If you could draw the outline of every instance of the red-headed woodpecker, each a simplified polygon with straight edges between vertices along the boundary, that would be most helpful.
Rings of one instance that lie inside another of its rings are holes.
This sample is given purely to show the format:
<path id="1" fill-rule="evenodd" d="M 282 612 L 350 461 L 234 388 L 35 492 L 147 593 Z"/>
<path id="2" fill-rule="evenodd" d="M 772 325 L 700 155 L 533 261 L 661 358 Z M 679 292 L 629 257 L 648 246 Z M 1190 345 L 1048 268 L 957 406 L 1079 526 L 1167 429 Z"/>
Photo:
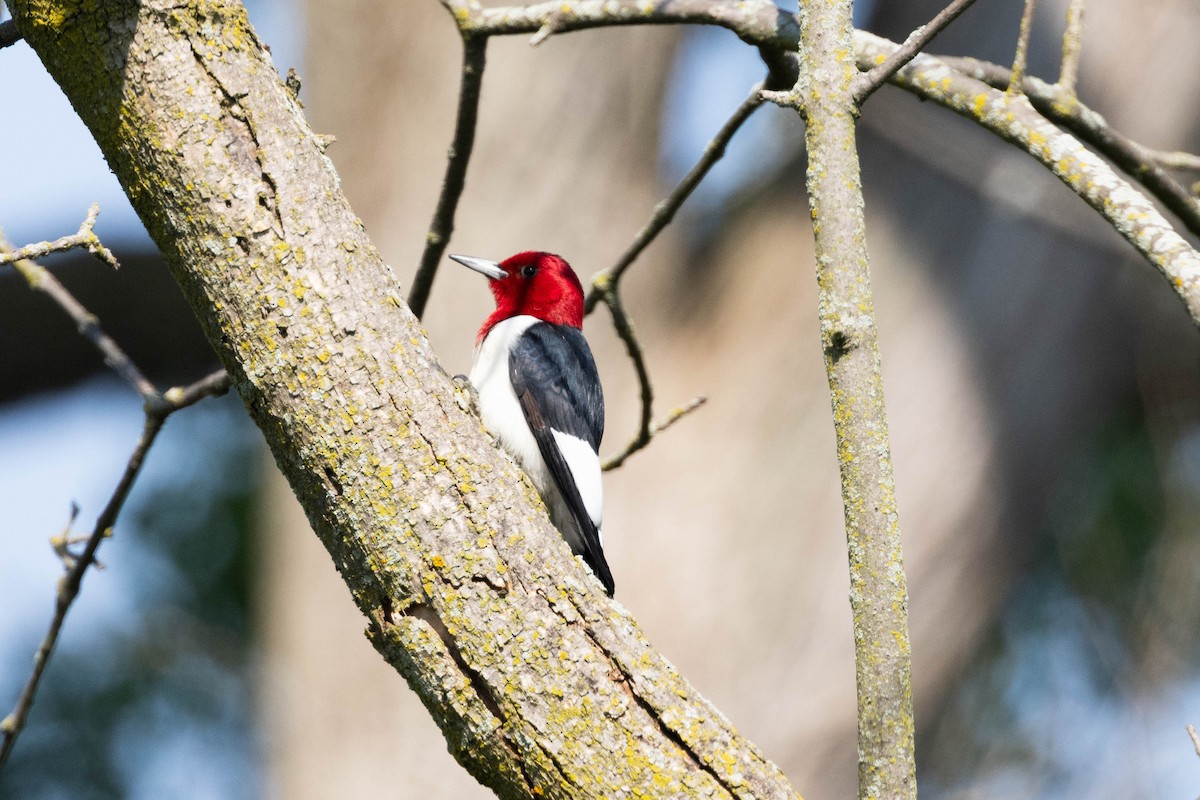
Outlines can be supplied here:
<path id="1" fill-rule="evenodd" d="M 598 450 L 604 427 L 603 395 L 595 363 L 581 331 L 585 298 L 579 279 L 564 258 L 544 252 L 522 252 L 501 262 L 456 255 L 448 257 L 488 277 L 497 307 L 479 329 L 470 380 L 478 393 L 480 413 L 485 426 L 523 467 L 543 497 L 551 518 L 575 553 L 581 555 L 612 596 L 615 585 L 601 546 L 602 483 Z"/>

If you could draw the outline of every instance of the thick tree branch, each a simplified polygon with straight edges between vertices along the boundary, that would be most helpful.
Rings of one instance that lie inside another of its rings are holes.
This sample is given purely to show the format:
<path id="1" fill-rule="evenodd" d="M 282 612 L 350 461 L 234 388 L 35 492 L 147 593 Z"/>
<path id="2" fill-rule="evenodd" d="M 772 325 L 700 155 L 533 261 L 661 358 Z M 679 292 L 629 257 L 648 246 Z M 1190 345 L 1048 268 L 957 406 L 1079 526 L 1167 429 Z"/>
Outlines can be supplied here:
<path id="1" fill-rule="evenodd" d="M 159 247 L 369 624 L 370 637 L 381 653 L 405 675 L 444 731 L 455 758 L 502 797 L 794 797 L 784 777 L 650 647 L 629 615 L 608 599 L 552 526 L 527 479 L 487 437 L 446 375 L 339 187 L 336 174 L 236 2 L 151 0 L 69 7 L 49 0 L 12 2 L 21 30 L 87 124 Z"/>
<path id="2" fill-rule="evenodd" d="M 1026 77 L 1022 84 L 1023 93 L 1042 116 L 1073 133 L 1119 167 L 1124 172 L 1142 185 L 1180 219 L 1189 230 L 1200 236 L 1200 202 L 1165 171 L 1171 168 L 1182 168 L 1190 162 L 1200 169 L 1200 158 L 1183 153 L 1167 154 L 1148 149 L 1113 129 L 1102 116 L 1076 98 L 1075 93 L 1062 86 L 1049 84 L 1035 77 Z M 970 58 L 944 57 L 938 56 L 939 60 L 956 71 L 999 89 L 1010 86 L 1011 71 L 999 65 Z"/>
<path id="3" fill-rule="evenodd" d="M 1147 199 L 1079 141 L 1040 115 L 1023 92 L 1015 94 L 999 91 L 948 66 L 939 59 L 922 53 L 894 76 L 894 83 L 971 119 L 1033 156 L 1097 211 L 1167 279 L 1195 323 L 1200 326 L 1200 255 L 1178 234 Z M 896 44 L 861 31 L 854 34 L 860 66 L 892 51 Z"/>
<path id="4" fill-rule="evenodd" d="M 908 600 L 870 276 L 856 131 L 855 76 L 851 0 L 819 4 L 801 3 L 800 75 L 792 95 L 802 102 L 806 122 L 807 182 L 813 223 L 822 347 L 831 395 L 849 558 L 858 705 L 859 798 L 916 798 L 910 639 L 908 631 Z"/>
<path id="5" fill-rule="evenodd" d="M 465 178 L 474 142 L 483 75 L 486 64 L 487 37 L 474 37 L 464 34 L 462 76 L 455 131 L 448 155 L 448 161 L 442 189 L 426 239 L 426 244 L 408 298 L 409 306 L 418 319 L 422 317 L 437 272 L 453 231 L 457 205 L 465 186 Z"/>

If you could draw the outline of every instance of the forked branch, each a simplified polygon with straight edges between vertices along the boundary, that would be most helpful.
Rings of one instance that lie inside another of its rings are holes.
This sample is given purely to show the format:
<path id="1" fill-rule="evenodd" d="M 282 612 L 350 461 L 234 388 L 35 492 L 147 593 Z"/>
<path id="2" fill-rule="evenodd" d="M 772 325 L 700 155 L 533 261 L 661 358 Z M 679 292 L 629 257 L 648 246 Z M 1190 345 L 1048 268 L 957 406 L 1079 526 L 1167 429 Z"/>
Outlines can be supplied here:
<path id="1" fill-rule="evenodd" d="M 33 667 L 12 710 L 0 723 L 0 771 L 4 767 L 25 724 L 67 614 L 79 593 L 84 574 L 96 561 L 96 553 L 102 541 L 111 535 L 125 501 L 142 467 L 145 457 L 169 415 L 208 396 L 223 393 L 229 388 L 229 378 L 222 369 L 186 387 L 177 387 L 160 394 L 118 345 L 101 328 L 97 319 L 86 310 L 50 272 L 30 259 L 29 254 L 43 255 L 84 247 L 115 266 L 116 262 L 111 253 L 99 243 L 92 231 L 99 206 L 93 205 L 80 231 L 72 236 L 15 249 L 0 235 L 0 265 L 12 264 L 32 288 L 46 294 L 76 322 L 81 333 L 104 355 L 106 363 L 142 396 L 145 417 L 143 431 L 112 494 L 78 553 L 71 553 L 70 522 L 61 536 L 51 540 L 67 572 L 58 584 L 54 613 L 47 631 L 35 653 Z M 72 507 L 71 522 L 75 519 L 77 508 Z"/>

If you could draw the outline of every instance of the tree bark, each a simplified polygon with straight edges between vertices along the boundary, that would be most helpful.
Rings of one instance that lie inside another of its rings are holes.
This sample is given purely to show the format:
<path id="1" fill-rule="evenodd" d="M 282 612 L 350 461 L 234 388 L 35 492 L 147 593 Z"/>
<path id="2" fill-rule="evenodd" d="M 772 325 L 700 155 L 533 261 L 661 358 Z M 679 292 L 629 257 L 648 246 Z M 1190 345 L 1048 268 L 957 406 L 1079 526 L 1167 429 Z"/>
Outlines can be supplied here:
<path id="1" fill-rule="evenodd" d="M 77 4 L 11 1 L 16 25 L 80 113 L 168 263 L 319 535 L 369 621 L 372 643 L 408 680 L 441 725 L 456 759 L 502 797 L 795 796 L 785 779 L 652 649 L 626 611 L 608 602 L 550 524 L 530 484 L 490 440 L 440 367 L 396 285 L 339 189 L 336 174 L 236 2 Z"/>

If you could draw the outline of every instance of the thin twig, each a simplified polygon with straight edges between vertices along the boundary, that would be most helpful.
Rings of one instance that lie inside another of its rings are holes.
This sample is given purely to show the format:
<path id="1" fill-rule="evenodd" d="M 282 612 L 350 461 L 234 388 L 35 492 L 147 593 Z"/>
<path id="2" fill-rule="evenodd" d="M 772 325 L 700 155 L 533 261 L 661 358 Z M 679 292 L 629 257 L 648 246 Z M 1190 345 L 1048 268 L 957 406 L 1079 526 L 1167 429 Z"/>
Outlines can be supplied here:
<path id="1" fill-rule="evenodd" d="M 643 351 L 633 328 L 632 322 L 623 306 L 615 279 L 601 279 L 594 285 L 612 315 L 615 330 L 625 344 L 629 356 L 632 361 L 639 381 L 641 405 L 639 429 L 630 446 L 635 450 L 645 446 L 650 439 L 649 428 L 651 423 L 653 406 L 653 391 Z"/>
<path id="2" fill-rule="evenodd" d="M 763 102 L 763 83 L 754 86 L 748 96 L 724 124 L 707 146 L 698 161 L 670 194 L 656 205 L 650 219 L 613 266 L 592 278 L 592 286 L 585 301 L 585 311 L 590 314 L 599 299 L 601 284 L 608 282 L 617 283 L 626 270 L 673 219 L 679 209 L 713 167 L 724 155 L 729 142 L 743 124 Z"/>
<path id="3" fill-rule="evenodd" d="M 1074 97 L 1076 93 L 1083 29 L 1085 0 L 1071 0 L 1067 11 L 1066 26 L 1063 38 L 1062 55 L 1060 73 L 1057 85 Z"/>
<path id="4" fill-rule="evenodd" d="M 1007 89 L 1009 95 L 1019 95 L 1022 91 L 1022 82 L 1025 76 L 1027 59 L 1027 54 L 1033 18 L 1037 0 L 1026 0 L 1024 9 L 1020 24 L 1017 46 L 1011 73 L 1012 79 Z"/>
<path id="5" fill-rule="evenodd" d="M 0 266 L 20 260 L 40 258 L 55 252 L 63 252 L 77 248 L 84 248 L 114 269 L 119 269 L 119 264 L 112 252 L 100 242 L 93 229 L 100 209 L 98 204 L 92 203 L 85 219 L 76 233 L 50 242 L 43 242 L 27 245 L 19 249 L 10 249 L 0 253 Z"/>
<path id="6" fill-rule="evenodd" d="M 646 446 L 651 438 L 667 429 L 680 419 L 703 405 L 707 400 L 706 396 L 701 395 L 694 398 L 686 404 L 675 408 L 664 418 L 660 421 L 652 423 L 649 427 L 647 441 L 639 443 L 637 437 L 627 445 L 625 449 L 602 462 L 602 471 L 608 471 L 620 467 L 629 456 Z"/>
<path id="7" fill-rule="evenodd" d="M 1195 748 L 1197 755 L 1200 756 L 1200 734 L 1198 734 L 1196 728 L 1189 723 L 1186 728 Z"/>
<path id="8" fill-rule="evenodd" d="M 1035 77 L 1027 76 L 1022 83 L 1022 91 L 1037 111 L 1048 120 L 1075 134 L 1143 186 L 1181 220 L 1192 233 L 1200 235 L 1200 203 L 1188 193 L 1187 189 L 1166 172 L 1166 168 L 1185 169 L 1189 164 L 1200 170 L 1200 157 L 1185 153 L 1164 153 L 1146 148 L 1110 127 L 1104 118 L 1061 87 L 1049 84 Z M 939 61 L 965 76 L 983 82 L 996 89 L 1003 89 L 1011 84 L 1011 72 L 1003 66 L 970 58 L 950 57 L 937 57 Z"/>
<path id="9" fill-rule="evenodd" d="M 41 248 L 46 243 L 15 249 L 9 244 L 0 230 L 0 265 L 10 263 L 23 276 L 30 287 L 47 295 L 66 312 L 76 324 L 80 333 L 99 350 L 108 364 L 148 402 L 158 396 L 157 390 L 116 342 L 103 331 L 97 318 L 88 311 L 48 270 L 22 254 L 30 252 L 53 252 L 74 247 L 86 246 L 86 242 L 74 242 L 62 247 L 53 246 L 48 251 Z M 76 237 L 63 237 L 59 242 Z"/>
<path id="10" fill-rule="evenodd" d="M 855 103 L 859 106 L 897 71 L 907 63 L 968 7 L 972 4 L 975 0 L 954 0 L 928 23 L 914 30 L 893 54 L 868 72 L 860 74 L 855 80 L 853 91 Z"/>
<path id="11" fill-rule="evenodd" d="M 12 19 L 0 22 L 0 50 L 14 44 L 22 39 L 22 37 Z"/>
<path id="12" fill-rule="evenodd" d="M 1174 151 L 1160 151 L 1142 147 L 1142 152 L 1148 160 L 1165 169 L 1185 171 L 1200 171 L 1200 156 L 1191 153 Z"/>
<path id="13" fill-rule="evenodd" d="M 80 591 L 82 579 L 88 567 L 96 563 L 96 552 L 101 542 L 112 534 L 113 527 L 143 465 L 145 457 L 169 415 L 210 395 L 223 393 L 229 386 L 228 377 L 222 369 L 184 388 L 173 388 L 161 396 L 163 401 L 158 404 L 146 404 L 143 432 L 127 463 L 121 478 L 100 515 L 82 551 L 63 560 L 67 570 L 58 587 L 54 615 L 47 631 L 35 654 L 33 669 L 23 688 L 13 709 L 0 723 L 0 770 L 2 770 L 27 719 L 46 667 L 56 644 L 67 613 Z M 70 526 L 62 537 L 64 549 Z M 72 509 L 72 522 L 78 509 Z M 60 549 L 55 542 L 56 553 Z"/>
<path id="14" fill-rule="evenodd" d="M 408 304 L 418 318 L 422 318 L 431 290 L 434 279 L 453 230 L 456 209 L 465 185 L 465 178 L 474 142 L 483 74 L 486 63 L 487 36 L 470 36 L 464 34 L 462 76 L 455 133 L 449 152 L 446 171 L 441 192 L 426 239 L 426 245 L 409 294 Z"/>

